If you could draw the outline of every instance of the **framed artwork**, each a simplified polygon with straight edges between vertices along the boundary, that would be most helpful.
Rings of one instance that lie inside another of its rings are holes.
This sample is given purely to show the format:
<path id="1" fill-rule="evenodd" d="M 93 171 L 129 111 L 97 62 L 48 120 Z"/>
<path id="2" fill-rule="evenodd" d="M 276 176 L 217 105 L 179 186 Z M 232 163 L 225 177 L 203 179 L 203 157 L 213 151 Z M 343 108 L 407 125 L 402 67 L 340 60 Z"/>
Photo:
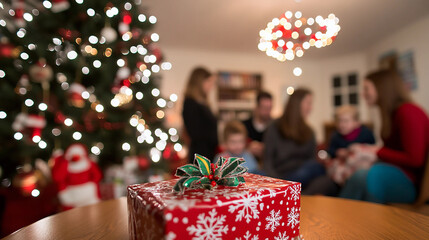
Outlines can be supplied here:
<path id="1" fill-rule="evenodd" d="M 380 56 L 379 65 L 380 69 L 392 69 L 398 71 L 405 83 L 407 87 L 411 90 L 416 90 L 418 87 L 418 83 L 415 68 L 414 56 L 414 52 L 410 50 L 398 55 L 396 51 L 392 50 Z"/>
<path id="2" fill-rule="evenodd" d="M 407 87 L 411 90 L 416 90 L 418 87 L 417 78 L 415 69 L 414 56 L 414 52 L 412 51 L 408 51 L 400 55 L 397 62 L 397 66 L 398 70 L 402 77 Z"/>

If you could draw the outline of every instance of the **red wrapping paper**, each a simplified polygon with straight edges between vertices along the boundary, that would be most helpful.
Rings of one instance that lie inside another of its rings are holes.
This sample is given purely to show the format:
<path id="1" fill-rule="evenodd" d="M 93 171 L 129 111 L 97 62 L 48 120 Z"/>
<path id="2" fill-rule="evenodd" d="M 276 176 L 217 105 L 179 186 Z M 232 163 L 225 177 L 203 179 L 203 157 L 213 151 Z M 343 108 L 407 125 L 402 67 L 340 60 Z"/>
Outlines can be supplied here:
<path id="1" fill-rule="evenodd" d="M 248 173 L 243 175 L 247 182 L 237 187 L 229 187 L 219 186 L 211 190 L 200 189 L 186 190 L 184 194 L 176 193 L 172 190 L 177 179 L 152 183 L 129 185 L 127 198 L 128 208 L 129 234 L 130 239 L 158 240 L 162 239 L 169 240 L 219 240 L 223 239 L 242 240 L 291 240 L 299 238 L 299 234 L 301 183 L 292 182 Z"/>

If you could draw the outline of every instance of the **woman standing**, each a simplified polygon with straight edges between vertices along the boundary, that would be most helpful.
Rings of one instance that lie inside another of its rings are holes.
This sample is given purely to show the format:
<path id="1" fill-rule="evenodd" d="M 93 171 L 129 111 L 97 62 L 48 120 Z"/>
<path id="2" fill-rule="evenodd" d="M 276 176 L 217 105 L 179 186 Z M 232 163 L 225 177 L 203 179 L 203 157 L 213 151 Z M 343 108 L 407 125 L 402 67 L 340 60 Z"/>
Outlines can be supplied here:
<path id="1" fill-rule="evenodd" d="M 412 102 L 408 92 L 405 87 L 403 81 L 395 71 L 383 70 L 369 74 L 364 82 L 364 96 L 369 106 L 378 106 L 381 114 L 381 136 L 384 143 L 384 147 L 372 146 L 368 146 L 362 150 L 371 154 L 376 154 L 382 163 L 376 164 L 368 170 L 360 170 L 353 175 L 346 184 L 340 196 L 346 198 L 357 199 L 383 203 L 391 202 L 406 203 L 412 203 L 416 198 L 417 193 L 416 186 L 420 181 L 423 167 L 425 163 L 426 157 L 429 147 L 429 120 L 426 114 L 419 106 Z"/>
<path id="2" fill-rule="evenodd" d="M 324 168 L 315 160 L 316 148 L 315 136 L 313 131 L 306 121 L 312 109 L 312 105 L 313 97 L 311 92 L 306 89 L 296 89 L 290 98 L 281 117 L 270 125 L 267 129 L 264 136 L 265 151 L 264 158 L 264 171 L 270 176 L 294 181 L 301 182 L 304 188 L 311 180 L 324 173 Z"/>
<path id="3" fill-rule="evenodd" d="M 218 143 L 217 126 L 217 120 L 209 108 L 208 99 L 208 95 L 212 89 L 215 82 L 215 77 L 206 69 L 199 67 L 193 70 L 187 84 L 185 92 L 185 96 L 182 115 L 183 117 L 185 127 L 190 139 L 190 146 L 188 156 L 190 164 L 193 162 L 195 153 L 200 154 L 210 159 L 213 159 L 215 155 Z"/>

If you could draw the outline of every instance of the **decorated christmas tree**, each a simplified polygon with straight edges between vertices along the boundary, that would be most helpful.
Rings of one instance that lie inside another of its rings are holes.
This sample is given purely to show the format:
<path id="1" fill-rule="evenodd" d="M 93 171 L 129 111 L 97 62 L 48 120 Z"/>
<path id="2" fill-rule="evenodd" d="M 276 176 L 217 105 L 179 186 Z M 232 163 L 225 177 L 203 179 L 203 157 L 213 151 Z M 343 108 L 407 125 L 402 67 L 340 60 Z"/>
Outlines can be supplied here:
<path id="1" fill-rule="evenodd" d="M 171 64 L 165 60 L 158 45 L 159 35 L 152 30 L 157 18 L 147 14 L 140 5 L 140 0 L 123 1 L 119 0 L 58 0 L 32 1 L 14 0 L 1 3 L 0 8 L 0 161 L 3 171 L 3 178 L 10 178 L 17 173 L 16 169 L 26 165 L 33 165 L 36 158 L 48 161 L 56 150 L 64 150 L 73 143 L 82 143 L 102 168 L 114 163 L 122 164 L 125 159 L 135 158 L 140 165 L 147 166 L 151 163 L 151 169 L 166 169 L 167 165 L 165 159 L 181 149 L 176 129 L 163 127 L 165 108 L 171 107 L 178 97 L 174 94 L 164 99 L 158 87 L 160 82 L 159 72 L 171 69 Z"/>

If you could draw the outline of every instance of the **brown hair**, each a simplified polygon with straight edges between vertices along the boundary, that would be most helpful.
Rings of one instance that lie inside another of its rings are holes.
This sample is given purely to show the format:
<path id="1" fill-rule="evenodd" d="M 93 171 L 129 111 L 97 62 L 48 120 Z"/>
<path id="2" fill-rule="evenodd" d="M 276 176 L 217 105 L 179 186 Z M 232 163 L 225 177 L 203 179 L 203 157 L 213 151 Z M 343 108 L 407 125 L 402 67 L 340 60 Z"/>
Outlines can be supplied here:
<path id="1" fill-rule="evenodd" d="M 304 98 L 308 95 L 312 94 L 310 90 L 301 88 L 295 90 L 293 94 L 290 97 L 285 107 L 283 114 L 280 118 L 278 122 L 278 127 L 280 131 L 285 138 L 289 138 L 298 143 L 302 144 L 310 140 L 314 135 L 313 131 L 303 118 L 301 111 L 301 104 Z"/>
<path id="2" fill-rule="evenodd" d="M 412 100 L 406 88 L 405 88 L 403 80 L 397 72 L 393 70 L 381 70 L 379 71 L 373 72 L 367 75 L 365 78 L 373 83 L 377 91 L 377 95 L 378 95 L 376 104 L 378 105 L 380 109 L 382 125 L 381 128 L 381 136 L 385 138 L 389 137 L 391 133 L 392 121 L 392 115 L 397 108 L 402 104 L 408 102 L 412 102 Z"/>
<path id="3" fill-rule="evenodd" d="M 256 102 L 258 106 L 259 106 L 262 99 L 267 99 L 272 100 L 272 95 L 268 92 L 264 91 L 260 91 L 257 95 Z"/>
<path id="4" fill-rule="evenodd" d="M 344 114 L 351 114 L 354 120 L 359 121 L 360 117 L 359 118 L 359 113 L 356 107 L 355 107 L 351 105 L 343 105 L 339 107 L 335 110 L 335 118 L 338 119 L 338 117 Z"/>
<path id="5" fill-rule="evenodd" d="M 212 74 L 206 69 L 202 67 L 196 67 L 192 72 L 188 81 L 185 92 L 185 97 L 192 99 L 198 102 L 203 104 L 207 104 L 207 94 L 204 92 L 203 88 L 203 84 Z"/>
<path id="6" fill-rule="evenodd" d="M 231 136 L 229 135 L 237 134 L 241 134 L 245 136 L 246 139 L 247 135 L 247 131 L 246 128 L 243 123 L 237 120 L 233 120 L 226 123 L 223 133 L 224 141 L 228 141 L 226 140 Z"/>

